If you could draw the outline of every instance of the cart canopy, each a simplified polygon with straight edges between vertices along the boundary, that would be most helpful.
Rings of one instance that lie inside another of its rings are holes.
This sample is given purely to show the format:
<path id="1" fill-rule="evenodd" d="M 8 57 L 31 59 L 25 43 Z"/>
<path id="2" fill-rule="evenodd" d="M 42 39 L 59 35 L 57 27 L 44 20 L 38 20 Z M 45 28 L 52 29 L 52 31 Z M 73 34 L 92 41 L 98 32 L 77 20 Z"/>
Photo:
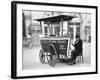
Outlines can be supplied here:
<path id="1" fill-rule="evenodd" d="M 66 15 L 57 15 L 59 16 L 55 16 L 44 18 L 36 19 L 34 20 L 41 21 L 48 21 L 52 23 L 59 22 L 62 20 L 65 21 L 69 21 L 73 19 L 71 18 L 76 18 L 74 16 Z"/>

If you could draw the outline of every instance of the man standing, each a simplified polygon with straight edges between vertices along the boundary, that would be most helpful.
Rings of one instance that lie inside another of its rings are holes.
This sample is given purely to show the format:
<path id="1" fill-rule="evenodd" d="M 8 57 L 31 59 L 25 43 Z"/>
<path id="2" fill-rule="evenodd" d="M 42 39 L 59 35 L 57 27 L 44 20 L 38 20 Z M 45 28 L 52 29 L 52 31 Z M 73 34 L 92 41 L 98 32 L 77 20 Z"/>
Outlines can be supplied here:
<path id="1" fill-rule="evenodd" d="M 29 33 L 28 36 L 28 47 L 31 48 L 32 48 L 32 33 Z"/>
<path id="2" fill-rule="evenodd" d="M 82 49 L 83 44 L 81 38 L 80 40 L 80 36 L 77 35 L 75 36 L 76 40 L 74 44 L 72 44 L 75 48 L 73 51 L 74 65 L 76 62 L 76 57 L 78 58 L 82 58 L 79 56 L 82 56 L 82 52 L 83 48 Z"/>

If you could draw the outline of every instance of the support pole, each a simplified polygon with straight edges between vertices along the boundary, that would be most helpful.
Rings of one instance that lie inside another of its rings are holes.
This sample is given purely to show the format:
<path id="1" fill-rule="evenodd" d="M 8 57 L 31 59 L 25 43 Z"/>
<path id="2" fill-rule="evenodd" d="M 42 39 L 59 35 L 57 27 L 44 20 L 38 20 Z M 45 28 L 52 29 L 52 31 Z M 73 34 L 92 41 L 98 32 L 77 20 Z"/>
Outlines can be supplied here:
<path id="1" fill-rule="evenodd" d="M 42 24 L 40 20 L 40 29 L 42 35 Z"/>
<path id="2" fill-rule="evenodd" d="M 41 29 L 42 33 L 41 31 L 42 35 L 45 35 L 44 28 L 44 26 L 45 26 L 43 21 L 41 21 L 41 25 L 42 25 L 41 27 L 42 31 Z"/>
<path id="3" fill-rule="evenodd" d="M 61 24 L 60 22 L 61 26 L 60 24 L 61 28 L 61 36 L 63 36 L 63 19 L 61 19 Z"/>
<path id="4" fill-rule="evenodd" d="M 75 39 L 76 33 L 76 26 L 74 22 L 74 28 L 73 26 L 74 30 L 74 41 L 75 43 L 76 37 Z"/>
<path id="5" fill-rule="evenodd" d="M 48 27 L 48 36 L 50 36 L 51 32 L 50 27 L 50 23 L 49 19 L 47 23 Z"/>

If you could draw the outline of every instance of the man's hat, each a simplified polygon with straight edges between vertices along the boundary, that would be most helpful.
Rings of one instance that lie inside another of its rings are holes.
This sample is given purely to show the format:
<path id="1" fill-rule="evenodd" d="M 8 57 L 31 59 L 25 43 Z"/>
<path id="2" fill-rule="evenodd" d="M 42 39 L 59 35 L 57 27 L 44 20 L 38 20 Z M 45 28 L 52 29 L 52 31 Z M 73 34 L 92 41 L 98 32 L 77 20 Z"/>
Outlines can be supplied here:
<path id="1" fill-rule="evenodd" d="M 80 36 L 78 35 L 76 35 L 75 38 L 80 38 Z"/>

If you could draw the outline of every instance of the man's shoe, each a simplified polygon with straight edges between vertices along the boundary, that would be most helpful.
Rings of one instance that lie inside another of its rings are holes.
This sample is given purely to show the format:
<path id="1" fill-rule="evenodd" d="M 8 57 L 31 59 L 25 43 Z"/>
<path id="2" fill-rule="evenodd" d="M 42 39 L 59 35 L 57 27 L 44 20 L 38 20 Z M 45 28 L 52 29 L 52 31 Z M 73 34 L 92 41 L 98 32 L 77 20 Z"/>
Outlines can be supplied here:
<path id="1" fill-rule="evenodd" d="M 74 64 L 76 64 L 75 60 L 73 63 Z"/>

